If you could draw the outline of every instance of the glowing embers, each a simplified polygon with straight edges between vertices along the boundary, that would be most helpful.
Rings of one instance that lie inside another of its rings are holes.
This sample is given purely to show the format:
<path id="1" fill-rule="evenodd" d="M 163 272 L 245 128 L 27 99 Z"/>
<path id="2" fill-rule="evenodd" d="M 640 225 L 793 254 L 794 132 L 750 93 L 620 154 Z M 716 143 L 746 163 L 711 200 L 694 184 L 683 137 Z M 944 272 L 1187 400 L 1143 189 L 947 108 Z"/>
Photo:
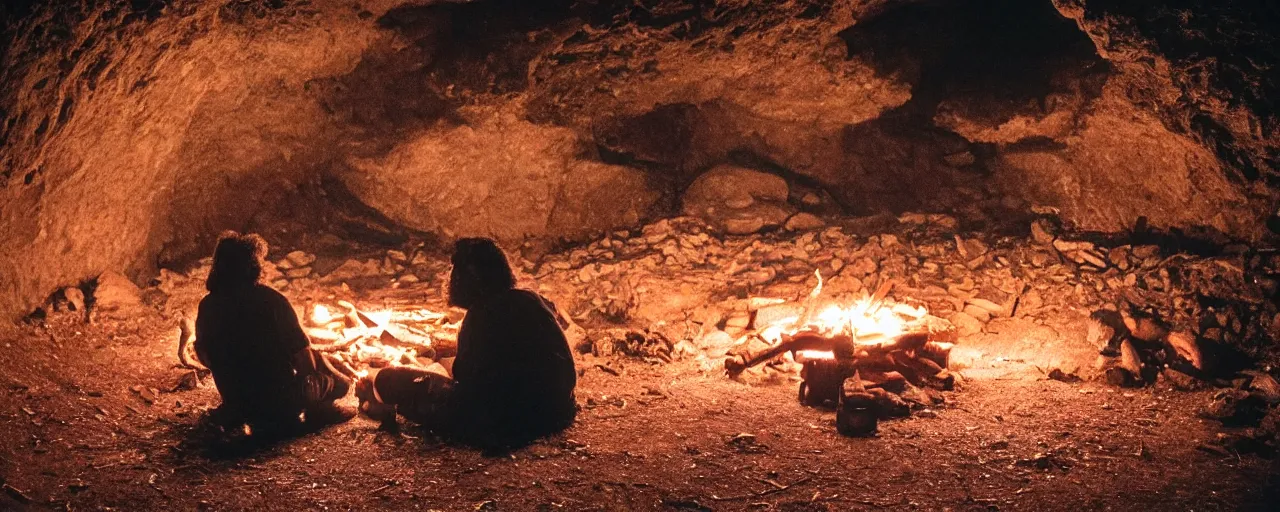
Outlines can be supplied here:
<path id="1" fill-rule="evenodd" d="M 871 295 L 847 302 L 824 302 L 821 296 L 822 280 L 818 274 L 818 284 L 800 306 L 776 299 L 762 299 L 754 301 L 759 307 L 753 311 L 754 333 L 749 333 L 740 346 L 749 347 L 756 340 L 763 342 L 764 348 L 738 351 L 724 361 L 729 375 L 739 375 L 754 366 L 781 360 L 785 365 L 789 356 L 802 367 L 799 399 L 803 404 L 815 406 L 840 406 L 842 412 L 857 428 L 841 429 L 851 435 L 864 435 L 874 431 L 875 421 L 882 417 L 900 417 L 909 415 L 912 408 L 938 405 L 941 397 L 930 394 L 926 389 L 949 390 L 955 385 L 955 377 L 946 368 L 955 337 L 955 328 L 950 323 L 927 314 L 926 308 L 887 299 L 892 283 L 885 282 Z"/>
<path id="2" fill-rule="evenodd" d="M 731 376 L 739 375 L 754 366 L 781 360 L 786 365 L 788 355 L 802 366 L 798 397 L 804 405 L 836 407 L 837 411 L 837 428 L 843 435 L 874 436 L 879 419 L 910 416 L 912 410 L 938 406 L 946 400 L 935 391 L 954 389 L 957 377 L 946 369 L 957 330 L 949 322 L 929 315 L 924 307 L 887 299 L 893 281 L 886 281 L 872 294 L 847 303 L 822 301 L 822 276 L 816 273 L 819 282 L 800 306 L 777 299 L 753 300 L 752 322 L 756 331 L 747 335 L 739 346 L 750 347 L 753 341 L 762 341 L 766 348 L 733 352 L 725 361 L 725 368 Z"/>
<path id="3" fill-rule="evenodd" d="M 394 310 L 364 310 L 347 301 L 337 301 L 335 305 L 314 304 L 307 318 L 307 334 L 312 339 L 314 348 L 327 355 L 330 361 L 346 373 L 360 375 L 365 373 L 365 368 L 378 368 L 403 365 L 429 366 L 436 358 L 452 355 L 456 350 L 457 323 L 450 323 L 447 314 L 426 309 Z"/>

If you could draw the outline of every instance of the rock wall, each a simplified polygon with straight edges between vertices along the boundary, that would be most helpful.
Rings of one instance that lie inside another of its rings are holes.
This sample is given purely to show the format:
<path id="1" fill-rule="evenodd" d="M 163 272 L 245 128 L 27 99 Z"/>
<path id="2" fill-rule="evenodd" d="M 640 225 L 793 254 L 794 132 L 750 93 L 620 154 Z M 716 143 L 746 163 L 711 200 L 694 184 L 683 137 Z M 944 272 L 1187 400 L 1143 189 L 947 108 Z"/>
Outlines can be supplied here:
<path id="1" fill-rule="evenodd" d="M 637 169 L 574 158 L 583 151 L 576 134 L 569 129 L 533 124 L 509 115 L 482 119 L 475 123 L 425 132 L 378 159 L 351 159 L 352 169 L 343 175 L 345 183 L 360 200 L 402 224 L 421 231 L 439 234 L 448 239 L 470 236 L 484 236 L 506 241 L 555 236 L 575 238 L 636 224 L 648 217 L 661 195 Z"/>
<path id="2" fill-rule="evenodd" d="M 1260 241 L 1275 208 L 1278 141 L 1275 108 L 1274 8 L 1258 0 L 1184 0 L 1156 9 L 1125 0 L 893 0 L 752 2 L 745 0 L 482 0 L 467 2 L 420 0 L 262 0 L 217 2 L 101 2 L 92 9 L 58 3 L 27 18 L 4 44 L 0 113 L 0 315 L 25 314 L 54 289 L 116 268 L 137 279 L 155 268 L 201 255 L 219 229 L 240 228 L 303 181 L 320 176 L 340 182 L 364 203 L 406 227 L 443 236 L 487 235 L 509 240 L 578 238 L 680 211 L 681 192 L 709 169 L 731 164 L 784 177 L 792 192 L 779 211 L 874 213 L 910 211 L 959 211 L 961 218 L 997 218 L 1010 211 L 1057 211 L 1065 223 L 1086 230 L 1123 231 L 1144 218 L 1150 226 Z"/>
<path id="3" fill-rule="evenodd" d="M 162 254 L 185 255 L 222 229 L 244 223 L 261 205 L 286 192 L 299 175 L 324 160 L 336 132 L 314 101 L 305 101 L 305 84 L 311 77 L 347 73 L 377 34 L 375 27 L 341 2 L 316 2 L 313 8 L 263 13 L 263 18 L 212 2 L 176 5 L 162 14 L 109 5 L 81 11 L 68 8 L 42 11 L 15 40 L 4 60 L 3 188 L 0 193 L 0 314 L 10 318 L 28 311 L 53 290 L 111 270 L 126 270 L 133 278 L 145 273 Z"/>

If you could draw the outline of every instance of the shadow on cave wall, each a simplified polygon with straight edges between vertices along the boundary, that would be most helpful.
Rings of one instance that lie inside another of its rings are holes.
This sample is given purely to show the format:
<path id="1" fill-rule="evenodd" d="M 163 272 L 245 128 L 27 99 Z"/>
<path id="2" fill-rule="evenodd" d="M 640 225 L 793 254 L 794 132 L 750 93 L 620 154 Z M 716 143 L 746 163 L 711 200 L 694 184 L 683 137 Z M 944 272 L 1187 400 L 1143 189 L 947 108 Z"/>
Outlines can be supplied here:
<path id="1" fill-rule="evenodd" d="M 473 102 L 476 95 L 500 95 L 524 91 L 528 86 L 528 65 L 549 42 L 544 28 L 570 19 L 572 0 L 495 0 L 491 1 L 405 6 L 393 9 L 376 21 L 381 28 L 396 32 L 408 44 L 402 47 L 388 45 L 370 50 L 354 71 L 344 76 L 315 80 L 307 85 L 327 111 L 348 129 L 357 155 L 368 156 L 383 154 L 412 134 L 441 121 L 454 124 L 463 122 L 455 115 L 458 108 Z"/>
<path id="2" fill-rule="evenodd" d="M 982 188 L 987 171 L 984 163 L 998 151 L 996 145 L 975 143 L 937 124 L 934 117 L 944 108 L 982 126 L 995 127 L 1016 116 L 1041 117 L 1061 108 L 1081 110 L 1100 96 L 1111 67 L 1099 57 L 1091 40 L 1049 3 L 1009 0 L 901 2 L 863 15 L 855 25 L 838 33 L 850 60 L 861 60 L 881 75 L 911 85 L 912 97 L 905 105 L 889 108 L 876 118 L 847 126 L 833 134 L 818 133 L 819 126 L 791 125 L 788 130 L 814 132 L 812 139 L 834 139 L 835 143 L 806 149 L 817 162 L 806 169 L 786 167 L 776 156 L 778 148 L 741 127 L 778 122 L 749 118 L 751 113 L 722 102 L 661 104 L 639 115 L 600 116 L 592 125 L 592 135 L 601 158 L 608 162 L 644 168 L 670 178 L 677 192 L 709 166 L 735 159 L 768 163 L 750 166 L 808 180 L 813 185 L 824 187 L 848 213 L 864 214 L 957 208 L 956 187 Z M 1035 138 L 1009 145 L 1011 151 L 1057 151 L 1063 144 L 1051 139 Z"/>
<path id="3" fill-rule="evenodd" d="M 996 125 L 1019 113 L 1042 114 L 1051 109 L 1046 103 L 1052 93 L 1071 93 L 1075 82 L 1088 81 L 1089 100 L 1098 97 L 1109 68 L 1090 40 L 1073 21 L 1064 17 L 1048 1 L 1001 0 L 935 1 L 892 4 L 868 15 L 839 35 L 846 42 L 849 58 L 864 58 L 880 72 L 911 84 L 913 97 L 906 108 L 909 114 L 929 118 L 946 99 L 965 107 L 965 113 Z"/>

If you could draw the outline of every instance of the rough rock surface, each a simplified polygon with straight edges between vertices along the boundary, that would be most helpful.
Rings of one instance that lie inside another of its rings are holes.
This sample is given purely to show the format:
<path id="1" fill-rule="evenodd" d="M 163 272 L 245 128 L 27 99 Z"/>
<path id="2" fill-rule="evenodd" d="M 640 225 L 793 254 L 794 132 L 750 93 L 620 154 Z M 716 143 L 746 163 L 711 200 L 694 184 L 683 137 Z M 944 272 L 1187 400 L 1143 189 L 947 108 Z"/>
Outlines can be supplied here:
<path id="1" fill-rule="evenodd" d="M 511 117 L 499 117 L 476 124 L 442 129 L 442 133 L 430 132 L 400 146 L 382 159 L 352 160 L 352 171 L 341 175 L 350 190 L 365 203 L 408 227 L 449 237 L 480 236 L 518 242 L 528 238 L 579 237 L 637 223 L 648 215 L 660 195 L 640 170 L 577 158 L 581 145 L 573 130 L 534 124 Z"/>
<path id="2" fill-rule="evenodd" d="M 473 2 L 293 0 L 217 3 L 177 0 L 88 8 L 61 3 L 26 20 L 5 44 L 0 102 L 0 316 L 17 317 L 56 289 L 115 268 L 136 279 L 205 251 L 219 229 L 244 227 L 307 179 L 335 179 L 381 213 L 408 227 L 444 235 L 569 238 L 616 227 L 630 227 L 674 201 L 701 172 L 724 163 L 762 169 L 831 198 L 848 213 L 953 212 L 965 225 L 1012 212 L 1055 210 L 1075 228 L 1115 232 L 1144 221 L 1152 227 L 1262 241 L 1275 204 L 1277 136 L 1274 25 L 1276 11 L 1264 2 L 1184 0 L 1154 9 L 1116 0 L 788 2 L 657 0 L 643 2 L 482 0 Z M 449 203 L 464 198 L 489 206 L 478 216 Z M 524 185 L 500 178 L 512 171 L 537 178 Z"/>
<path id="3" fill-rule="evenodd" d="M 122 275 L 112 270 L 103 274 L 97 278 L 93 296 L 93 307 L 95 312 L 109 316 L 120 316 L 134 314 L 143 306 L 141 291 L 137 286 Z"/>
<path id="4" fill-rule="evenodd" d="M 787 182 L 779 176 L 740 167 L 725 165 L 716 167 L 698 177 L 687 189 L 682 200 L 682 209 L 686 215 L 700 217 L 731 234 L 743 235 L 753 233 L 765 227 L 775 227 L 785 223 L 792 210 L 786 203 L 790 194 Z"/>
<path id="5" fill-rule="evenodd" d="M 146 13 L 103 7 L 82 12 L 70 7 L 31 22 L 36 29 L 20 34 L 4 58 L 3 140 L 0 214 L 0 315 L 10 318 L 25 313 L 52 290 L 114 269 L 136 277 L 147 270 L 164 251 L 182 253 L 209 241 L 222 228 L 242 226 L 261 206 L 286 193 L 305 168 L 320 163 L 333 138 L 322 110 L 313 102 L 303 101 L 307 79 L 346 72 L 359 61 L 360 53 L 378 33 L 356 13 L 320 3 L 289 16 L 297 22 L 281 26 L 251 17 L 242 24 L 218 4 L 185 3 L 149 20 Z"/>

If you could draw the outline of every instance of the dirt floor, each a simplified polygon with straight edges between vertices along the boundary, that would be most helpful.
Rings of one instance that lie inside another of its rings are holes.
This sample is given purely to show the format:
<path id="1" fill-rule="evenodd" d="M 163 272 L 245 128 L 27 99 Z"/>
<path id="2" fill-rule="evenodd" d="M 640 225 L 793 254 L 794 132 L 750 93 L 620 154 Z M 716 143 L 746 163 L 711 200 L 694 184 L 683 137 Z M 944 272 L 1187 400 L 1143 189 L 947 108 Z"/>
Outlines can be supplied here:
<path id="1" fill-rule="evenodd" d="M 750 386 L 701 369 L 689 361 L 660 366 L 621 358 L 607 363 L 618 376 L 583 361 L 578 398 L 582 408 L 576 425 L 565 434 L 502 457 L 448 445 L 412 429 L 390 434 L 364 417 L 269 448 L 249 450 L 212 442 L 199 421 L 219 401 L 211 385 L 171 393 L 184 373 L 174 367 L 175 329 L 141 317 L 132 323 L 87 325 L 59 316 L 44 326 L 29 326 L 0 344 L 0 477 L 4 484 L 0 509 L 231 510 L 251 509 L 596 510 L 1079 510 L 1273 510 L 1280 495 L 1280 469 L 1274 461 L 1203 450 L 1222 426 L 1195 416 L 1212 391 L 1189 393 L 1149 389 L 1125 391 L 1093 383 L 1071 384 L 984 372 L 947 396 L 947 405 L 906 420 L 882 422 L 877 439 L 850 439 L 836 434 L 833 413 L 797 404 L 794 381 Z"/>

